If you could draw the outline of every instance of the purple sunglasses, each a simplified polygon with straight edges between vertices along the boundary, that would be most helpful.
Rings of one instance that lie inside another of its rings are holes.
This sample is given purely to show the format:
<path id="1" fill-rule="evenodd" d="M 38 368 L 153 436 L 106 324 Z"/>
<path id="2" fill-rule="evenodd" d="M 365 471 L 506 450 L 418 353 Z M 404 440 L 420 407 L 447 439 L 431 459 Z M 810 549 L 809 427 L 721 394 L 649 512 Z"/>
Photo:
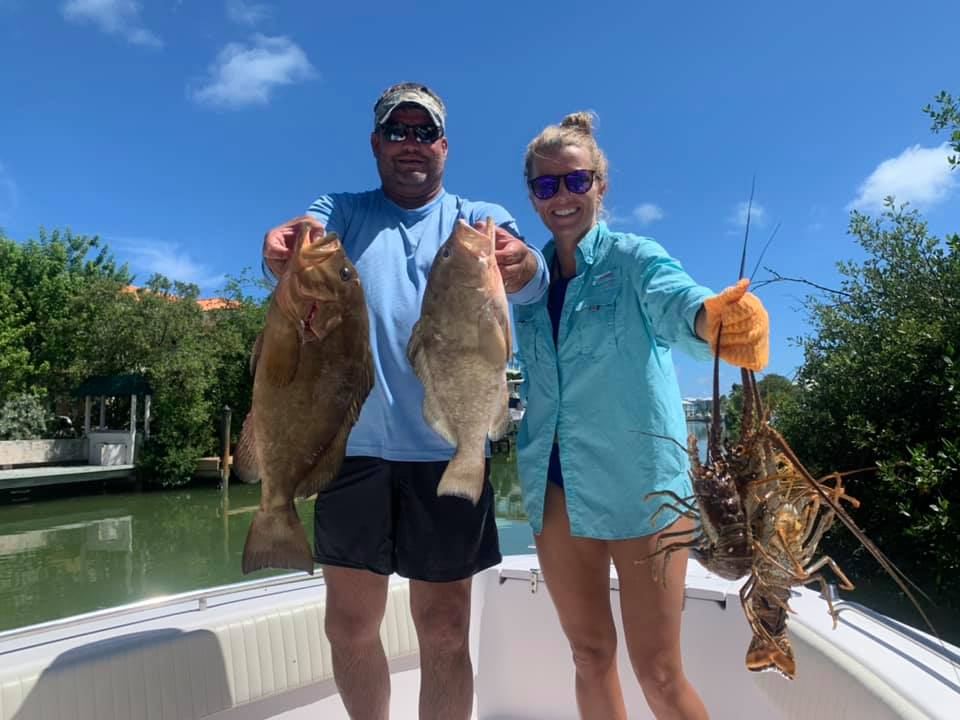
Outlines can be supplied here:
<path id="1" fill-rule="evenodd" d="M 563 175 L 541 175 L 527 182 L 535 197 L 541 200 L 546 200 L 556 195 L 559 192 L 561 177 L 569 193 L 584 194 L 590 190 L 593 184 L 595 174 L 594 170 L 579 169 Z"/>

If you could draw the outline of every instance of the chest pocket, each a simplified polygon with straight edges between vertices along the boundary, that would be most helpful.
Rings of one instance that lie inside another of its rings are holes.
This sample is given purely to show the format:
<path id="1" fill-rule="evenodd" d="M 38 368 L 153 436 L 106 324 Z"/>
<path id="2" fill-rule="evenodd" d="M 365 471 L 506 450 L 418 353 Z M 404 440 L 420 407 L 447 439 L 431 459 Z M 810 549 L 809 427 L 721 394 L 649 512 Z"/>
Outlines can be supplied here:
<path id="1" fill-rule="evenodd" d="M 516 335 L 518 348 L 521 359 L 526 358 L 535 361 L 540 354 L 537 347 L 538 342 L 537 323 L 537 311 L 539 304 L 532 305 L 513 305 L 514 322 L 514 328 Z"/>
<path id="2" fill-rule="evenodd" d="M 617 350 L 617 331 L 616 326 L 617 304 L 621 288 L 619 275 L 612 272 L 600 274 L 583 292 L 577 303 L 575 325 L 581 353 L 593 357 L 600 357 Z"/>

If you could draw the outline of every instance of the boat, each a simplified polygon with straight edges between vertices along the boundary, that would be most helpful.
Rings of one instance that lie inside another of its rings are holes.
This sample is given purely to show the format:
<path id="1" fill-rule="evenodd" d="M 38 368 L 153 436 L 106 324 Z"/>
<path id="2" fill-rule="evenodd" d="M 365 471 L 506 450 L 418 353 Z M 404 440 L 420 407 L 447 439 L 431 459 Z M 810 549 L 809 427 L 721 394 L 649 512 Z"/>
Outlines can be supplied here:
<path id="1" fill-rule="evenodd" d="M 145 601 L 0 633 L 0 720 L 184 720 L 347 719 L 333 681 L 330 648 L 323 634 L 325 586 L 319 573 L 315 578 L 296 573 Z M 793 681 L 774 673 L 751 673 L 743 666 L 750 633 L 738 601 L 739 583 L 723 580 L 690 559 L 686 580 L 682 636 L 685 670 L 714 718 L 920 719 L 953 720 L 960 716 L 960 650 L 858 604 L 838 599 L 839 622 L 835 630 L 820 593 L 806 588 L 795 589 L 788 627 L 798 663 Z M 475 720 L 576 720 L 572 662 L 535 555 L 515 555 L 474 577 L 470 647 L 475 675 Z M 409 609 L 408 581 L 393 575 L 381 633 L 392 677 L 391 719 L 416 719 L 419 672 L 417 641 Z M 620 672 L 630 719 L 652 718 L 624 653 L 620 627 Z M 610 590 L 615 617 L 619 616 L 618 580 L 611 567 Z"/>

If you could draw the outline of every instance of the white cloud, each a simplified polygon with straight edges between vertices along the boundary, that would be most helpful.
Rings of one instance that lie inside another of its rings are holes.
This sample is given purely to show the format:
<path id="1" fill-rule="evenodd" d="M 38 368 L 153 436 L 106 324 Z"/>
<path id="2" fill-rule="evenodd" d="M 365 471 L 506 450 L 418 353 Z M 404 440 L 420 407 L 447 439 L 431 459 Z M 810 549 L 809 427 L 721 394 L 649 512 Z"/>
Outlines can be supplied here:
<path id="1" fill-rule="evenodd" d="M 163 44 L 161 39 L 142 25 L 140 18 L 141 3 L 136 0 L 68 0 L 61 7 L 64 18 L 69 21 L 82 24 L 91 23 L 95 25 L 104 33 L 122 37 L 132 44 L 160 48 Z"/>
<path id="2" fill-rule="evenodd" d="M 957 179 L 946 159 L 953 153 L 947 142 L 937 147 L 925 148 L 916 145 L 906 148 L 899 156 L 882 161 L 860 186 L 857 197 L 847 205 L 847 210 L 880 210 L 885 196 L 895 196 L 897 203 L 908 202 L 919 209 L 924 209 L 943 201 L 957 187 Z"/>
<path id="3" fill-rule="evenodd" d="M 286 37 L 269 37 L 257 34 L 253 38 L 253 44 L 231 43 L 224 47 L 209 68 L 209 76 L 188 93 L 196 102 L 207 105 L 232 108 L 268 103 L 271 93 L 276 86 L 296 83 L 313 77 L 316 72 L 302 49 Z"/>
<path id="4" fill-rule="evenodd" d="M 649 224 L 665 217 L 663 210 L 658 205 L 651 203 L 644 203 L 633 209 L 633 216 L 643 225 Z"/>
<path id="5" fill-rule="evenodd" d="M 751 227 L 764 227 L 767 222 L 767 213 L 764 207 L 755 202 L 751 205 L 745 201 L 739 203 L 734 210 L 728 221 L 741 229 L 746 226 L 749 206 L 749 214 Z"/>
<path id="6" fill-rule="evenodd" d="M 11 219 L 19 201 L 19 194 L 17 185 L 13 179 L 6 170 L 2 163 L 0 163 L 0 224 Z"/>
<path id="7" fill-rule="evenodd" d="M 128 262 L 132 270 L 145 281 L 152 273 L 160 273 L 172 281 L 179 281 L 196 284 L 203 290 L 208 291 L 220 289 L 225 279 L 224 274 L 215 274 L 207 267 L 193 259 L 175 243 L 144 239 L 127 238 L 123 239 L 110 239 L 110 245 L 115 250 L 119 260 Z"/>
<path id="8" fill-rule="evenodd" d="M 247 0 L 227 0 L 226 7 L 227 14 L 231 21 L 235 23 L 252 27 L 256 25 L 268 17 L 271 12 L 271 8 L 265 4 L 250 2 Z"/>

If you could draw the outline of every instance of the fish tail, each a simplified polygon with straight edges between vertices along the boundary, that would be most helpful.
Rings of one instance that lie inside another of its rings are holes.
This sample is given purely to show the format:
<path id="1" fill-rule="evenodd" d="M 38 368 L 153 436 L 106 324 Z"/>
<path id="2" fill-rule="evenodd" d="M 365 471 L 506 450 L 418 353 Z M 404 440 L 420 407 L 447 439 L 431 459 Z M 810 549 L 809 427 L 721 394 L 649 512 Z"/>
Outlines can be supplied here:
<path id="1" fill-rule="evenodd" d="M 445 469 L 437 490 L 437 496 L 449 495 L 469 499 L 475 506 L 478 501 L 483 490 L 485 475 L 485 459 L 483 453 L 464 453 L 458 450 Z"/>
<path id="2" fill-rule="evenodd" d="M 746 666 L 750 671 L 759 672 L 770 670 L 778 671 L 788 679 L 793 679 L 796 671 L 796 664 L 791 646 L 788 638 L 784 635 L 768 638 L 756 635 L 752 639 L 746 655 Z"/>
<path id="3" fill-rule="evenodd" d="M 306 534 L 292 502 L 285 508 L 257 509 L 246 539 L 242 560 L 242 572 L 246 574 L 259 569 L 269 568 L 297 569 L 313 574 L 314 570 L 314 561 Z"/>

